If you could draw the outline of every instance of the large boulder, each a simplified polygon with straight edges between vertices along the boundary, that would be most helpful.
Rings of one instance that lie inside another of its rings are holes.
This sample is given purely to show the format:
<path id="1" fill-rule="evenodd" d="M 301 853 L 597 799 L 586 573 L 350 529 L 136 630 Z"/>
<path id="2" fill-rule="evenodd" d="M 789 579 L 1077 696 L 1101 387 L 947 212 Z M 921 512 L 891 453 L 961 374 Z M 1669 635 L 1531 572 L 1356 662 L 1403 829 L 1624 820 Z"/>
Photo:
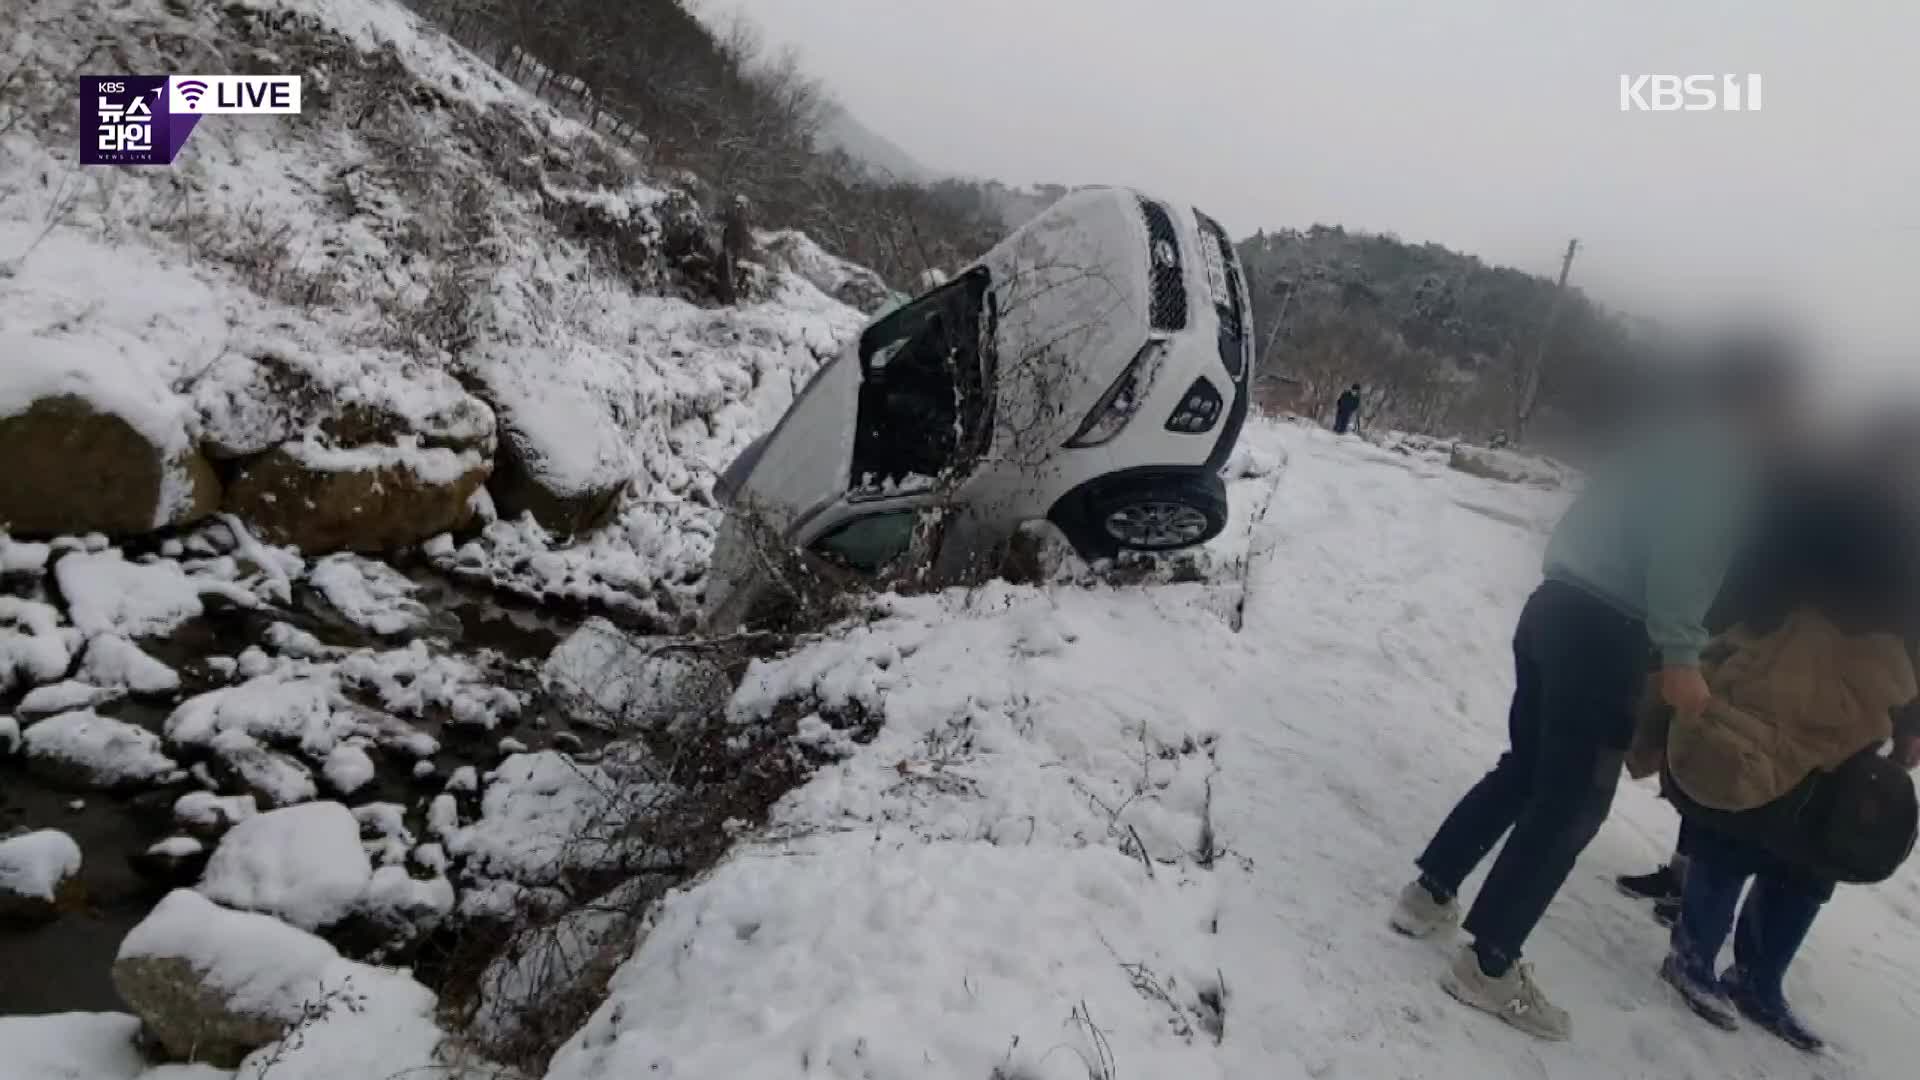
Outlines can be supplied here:
<path id="1" fill-rule="evenodd" d="M 318 449 L 310 444 L 287 444 L 243 463 L 226 492 L 224 508 L 246 520 L 269 542 L 292 545 L 309 554 L 347 550 L 371 554 L 404 547 L 465 526 L 473 517 L 473 498 L 486 482 L 490 466 L 478 452 L 403 446 L 332 451 Z"/>
<path id="2" fill-rule="evenodd" d="M 192 446 L 167 447 L 124 417 L 96 407 L 96 403 L 81 395 L 63 394 L 37 399 L 20 411 L 0 418 L 0 461 L 5 461 L 8 482 L 0 487 L 0 528 L 25 537 L 97 533 L 128 535 L 201 519 L 218 509 L 221 485 L 210 463 Z"/>
<path id="3" fill-rule="evenodd" d="M 323 940 L 267 916 L 228 910 L 189 890 L 175 890 L 125 937 L 111 974 L 117 993 L 143 1021 L 147 1034 L 171 1059 L 200 1061 L 225 1069 L 237 1068 L 247 1054 L 280 1038 L 301 1019 L 306 1008 L 325 999 L 327 975 L 340 964 L 337 952 Z"/>
<path id="4" fill-rule="evenodd" d="M 508 519 L 529 513 L 543 528 L 566 537 L 604 524 L 612 518 L 629 480 L 623 475 L 609 475 L 587 483 L 569 483 L 544 466 L 552 458 L 543 452 L 537 435 L 515 424 L 509 415 L 503 413 L 500 445 L 489 490 L 498 512 Z"/>

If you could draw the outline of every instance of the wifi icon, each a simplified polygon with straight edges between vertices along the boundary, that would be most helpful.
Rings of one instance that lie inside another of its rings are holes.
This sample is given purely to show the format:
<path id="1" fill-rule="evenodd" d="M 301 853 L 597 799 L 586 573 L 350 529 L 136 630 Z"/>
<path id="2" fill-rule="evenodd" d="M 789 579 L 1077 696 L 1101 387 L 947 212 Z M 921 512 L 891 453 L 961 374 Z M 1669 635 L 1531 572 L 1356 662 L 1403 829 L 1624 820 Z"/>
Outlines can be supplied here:
<path id="1" fill-rule="evenodd" d="M 200 99 L 208 89 L 208 84 L 202 80 L 182 80 L 177 85 L 178 92 L 186 102 L 189 108 L 196 108 Z"/>

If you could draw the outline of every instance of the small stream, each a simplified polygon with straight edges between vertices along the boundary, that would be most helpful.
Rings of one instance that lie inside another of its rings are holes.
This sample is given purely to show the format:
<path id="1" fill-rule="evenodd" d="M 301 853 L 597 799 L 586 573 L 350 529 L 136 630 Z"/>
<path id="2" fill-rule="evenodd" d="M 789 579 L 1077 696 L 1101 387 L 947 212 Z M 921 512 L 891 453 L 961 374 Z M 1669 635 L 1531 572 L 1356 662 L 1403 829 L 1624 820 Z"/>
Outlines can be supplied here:
<path id="1" fill-rule="evenodd" d="M 171 804 L 194 783 L 127 794 L 65 790 L 25 770 L 23 757 L 0 758 L 0 830 L 54 828 L 73 836 L 83 852 L 81 905 L 40 926 L 0 923 L 0 1015 L 125 1009 L 111 984 L 111 968 L 121 940 L 173 885 L 139 873 L 130 861 L 160 839 L 177 834 Z M 530 684 L 539 664 L 583 619 L 503 604 L 490 594 L 417 569 L 409 573 L 420 589 L 415 595 L 435 616 L 421 636 L 467 653 L 490 648 L 517 662 Z M 293 611 L 267 613 L 243 610 L 210 612 L 164 642 L 143 642 L 152 654 L 182 672 L 182 697 L 218 686 L 203 662 L 207 656 L 234 655 L 258 641 L 272 622 L 288 622 L 331 645 L 393 647 L 405 643 L 376 639 L 331 614 L 311 596 L 297 596 Z M 518 723 L 491 731 L 445 726 L 424 718 L 410 723 L 441 741 L 434 777 L 417 782 L 409 771 L 384 760 L 375 780 L 354 794 L 348 803 L 393 802 L 409 806 L 409 828 L 424 836 L 424 809 L 452 771 L 467 764 L 487 771 L 500 760 L 498 741 L 509 734 L 538 751 L 565 730 L 537 697 Z M 159 731 L 174 706 L 126 699 L 99 707 L 99 713 Z M 583 727 L 573 733 L 589 749 L 605 740 Z"/>

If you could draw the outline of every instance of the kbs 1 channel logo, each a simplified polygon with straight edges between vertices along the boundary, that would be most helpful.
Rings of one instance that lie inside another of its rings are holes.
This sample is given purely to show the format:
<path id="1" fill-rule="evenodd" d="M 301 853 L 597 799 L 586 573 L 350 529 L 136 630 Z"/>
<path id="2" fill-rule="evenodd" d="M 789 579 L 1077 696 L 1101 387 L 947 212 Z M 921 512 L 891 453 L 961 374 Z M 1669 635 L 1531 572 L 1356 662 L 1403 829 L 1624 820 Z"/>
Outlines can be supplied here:
<path id="1" fill-rule="evenodd" d="M 176 159 L 202 115 L 298 115 L 301 110 L 301 77 L 293 75 L 174 75 L 160 76 L 87 76 L 80 78 L 80 159 L 82 165 L 169 165 Z"/>

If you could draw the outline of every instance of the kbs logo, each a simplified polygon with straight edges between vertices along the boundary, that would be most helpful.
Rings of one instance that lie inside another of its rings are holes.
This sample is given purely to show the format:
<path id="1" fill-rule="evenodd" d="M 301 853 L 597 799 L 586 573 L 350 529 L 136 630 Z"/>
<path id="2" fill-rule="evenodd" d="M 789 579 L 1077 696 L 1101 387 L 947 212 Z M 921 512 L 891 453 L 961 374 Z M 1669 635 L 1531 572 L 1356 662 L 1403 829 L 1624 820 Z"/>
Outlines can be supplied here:
<path id="1" fill-rule="evenodd" d="M 1762 107 L 1762 78 L 1759 74 L 1735 75 L 1623 75 L 1619 76 L 1619 111 L 1760 111 Z"/>

